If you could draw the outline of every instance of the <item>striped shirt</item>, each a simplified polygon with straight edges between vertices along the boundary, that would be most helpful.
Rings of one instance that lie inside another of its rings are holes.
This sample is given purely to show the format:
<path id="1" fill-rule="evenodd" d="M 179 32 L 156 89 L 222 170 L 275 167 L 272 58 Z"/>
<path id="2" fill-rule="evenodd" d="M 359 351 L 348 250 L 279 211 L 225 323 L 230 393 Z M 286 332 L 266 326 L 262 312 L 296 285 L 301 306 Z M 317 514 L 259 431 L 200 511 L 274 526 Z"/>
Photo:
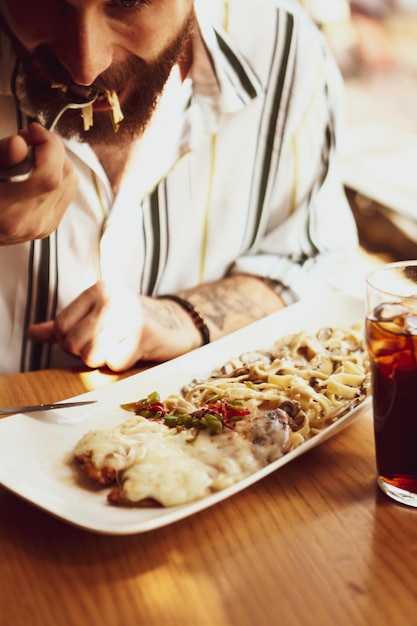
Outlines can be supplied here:
<path id="1" fill-rule="evenodd" d="M 173 70 L 151 125 L 138 143 L 118 195 L 114 198 L 106 175 L 89 145 L 65 140 L 66 148 L 80 180 L 78 192 L 55 233 L 43 240 L 0 248 L 0 304 L 1 334 L 0 373 L 76 364 L 76 359 L 63 353 L 58 346 L 32 346 L 25 338 L 25 329 L 29 323 L 49 319 L 97 280 L 123 283 L 139 293 L 150 295 L 170 293 L 219 279 L 230 273 L 248 273 L 273 279 L 287 303 L 302 297 L 316 297 L 323 289 L 343 287 L 343 276 L 357 241 L 356 228 L 339 179 L 335 155 L 335 139 L 342 94 L 342 81 L 322 35 L 292 0 L 196 0 L 196 10 L 201 32 L 193 41 L 193 63 L 187 78 L 182 82 Z M 0 136 L 13 133 L 17 122 L 8 82 L 13 69 L 3 41 L 0 45 Z"/>

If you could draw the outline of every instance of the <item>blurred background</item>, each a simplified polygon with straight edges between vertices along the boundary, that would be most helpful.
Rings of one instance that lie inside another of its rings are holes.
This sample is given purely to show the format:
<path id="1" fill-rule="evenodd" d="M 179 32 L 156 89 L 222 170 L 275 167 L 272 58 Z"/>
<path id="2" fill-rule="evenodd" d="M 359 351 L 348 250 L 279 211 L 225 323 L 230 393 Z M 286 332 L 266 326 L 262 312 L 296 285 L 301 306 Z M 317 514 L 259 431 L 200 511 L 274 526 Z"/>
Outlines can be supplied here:
<path id="1" fill-rule="evenodd" d="M 300 0 L 328 39 L 344 77 L 346 89 L 346 124 L 341 143 L 341 166 L 346 189 L 358 226 L 361 244 L 364 252 L 383 260 L 391 260 L 417 258 L 417 0 Z"/>

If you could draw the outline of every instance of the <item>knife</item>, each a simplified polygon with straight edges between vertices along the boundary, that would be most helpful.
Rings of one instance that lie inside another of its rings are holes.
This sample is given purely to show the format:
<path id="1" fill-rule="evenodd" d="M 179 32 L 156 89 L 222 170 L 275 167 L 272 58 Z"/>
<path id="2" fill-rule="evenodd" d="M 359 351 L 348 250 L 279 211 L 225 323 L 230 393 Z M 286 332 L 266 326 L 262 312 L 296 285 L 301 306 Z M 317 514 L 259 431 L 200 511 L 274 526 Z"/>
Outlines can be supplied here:
<path id="1" fill-rule="evenodd" d="M 8 415 L 12 414 L 33 412 L 40 411 L 47 411 L 57 409 L 69 408 L 74 407 L 87 405 L 92 404 L 98 401 L 93 400 L 91 401 L 82 401 L 68 402 L 58 403 L 44 404 L 23 406 L 7 407 L 0 408 L 0 415 Z"/>

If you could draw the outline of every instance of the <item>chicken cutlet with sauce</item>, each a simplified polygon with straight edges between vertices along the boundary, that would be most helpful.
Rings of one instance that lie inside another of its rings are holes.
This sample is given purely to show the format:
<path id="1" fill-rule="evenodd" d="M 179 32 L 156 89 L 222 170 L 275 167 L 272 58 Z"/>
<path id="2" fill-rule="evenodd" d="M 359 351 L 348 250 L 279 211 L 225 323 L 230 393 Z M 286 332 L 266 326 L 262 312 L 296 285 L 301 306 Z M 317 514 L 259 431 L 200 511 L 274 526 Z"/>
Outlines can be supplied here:
<path id="1" fill-rule="evenodd" d="M 107 498 L 113 504 L 132 506 L 155 504 L 166 507 L 184 504 L 201 498 L 213 492 L 224 489 L 281 457 L 289 448 L 291 430 L 287 413 L 279 409 L 250 416 L 236 423 L 234 430 L 226 429 L 219 434 L 213 435 L 206 430 L 170 428 L 164 424 L 138 416 L 125 421 L 114 429 L 90 431 L 80 440 L 74 451 L 75 458 L 85 473 L 100 484 L 113 486 Z"/>

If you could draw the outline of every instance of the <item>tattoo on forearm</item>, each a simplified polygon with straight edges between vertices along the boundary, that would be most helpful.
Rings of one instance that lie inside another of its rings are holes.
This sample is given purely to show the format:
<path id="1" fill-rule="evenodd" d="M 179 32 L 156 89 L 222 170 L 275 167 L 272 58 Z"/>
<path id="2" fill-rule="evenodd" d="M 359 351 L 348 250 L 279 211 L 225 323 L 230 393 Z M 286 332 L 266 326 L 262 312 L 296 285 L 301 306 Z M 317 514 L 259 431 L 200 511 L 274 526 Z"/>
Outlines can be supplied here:
<path id="1" fill-rule="evenodd" d="M 159 301 L 156 307 L 154 302 L 143 298 L 142 307 L 146 315 L 157 321 L 159 325 L 168 330 L 179 330 L 181 327 L 181 317 L 172 305 L 163 301 Z"/>
<path id="2" fill-rule="evenodd" d="M 264 302 L 262 297 L 259 297 L 258 289 L 263 287 L 257 283 L 251 282 L 254 289 L 252 296 L 249 289 L 242 289 L 242 282 L 241 277 L 231 277 L 223 281 L 204 286 L 192 294 L 192 301 L 198 310 L 204 314 L 204 318 L 218 328 L 222 332 L 227 328 L 231 320 L 238 318 L 242 325 L 249 323 L 258 319 L 271 312 L 263 307 Z"/>

